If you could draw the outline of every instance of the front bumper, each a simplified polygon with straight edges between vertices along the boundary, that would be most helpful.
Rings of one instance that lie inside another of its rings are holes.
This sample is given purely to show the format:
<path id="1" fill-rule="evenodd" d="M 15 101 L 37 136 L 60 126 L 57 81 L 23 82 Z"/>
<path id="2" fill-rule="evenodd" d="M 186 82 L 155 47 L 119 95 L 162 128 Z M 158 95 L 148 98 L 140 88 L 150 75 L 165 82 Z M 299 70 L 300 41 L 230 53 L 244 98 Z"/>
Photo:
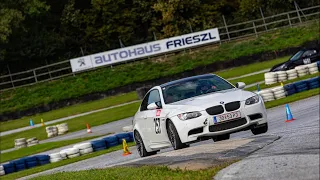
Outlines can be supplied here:
<path id="1" fill-rule="evenodd" d="M 202 111 L 202 116 L 192 119 L 183 121 L 174 116 L 175 126 L 179 134 L 181 141 L 184 143 L 192 142 L 197 140 L 202 137 L 211 137 L 219 135 L 228 134 L 244 130 L 251 126 L 263 124 L 267 122 L 267 115 L 265 107 L 262 98 L 258 103 L 251 105 L 245 105 L 245 101 L 241 102 L 241 106 L 237 111 L 241 111 L 241 118 L 234 120 L 217 123 L 213 123 L 213 116 L 209 115 L 206 111 Z"/>

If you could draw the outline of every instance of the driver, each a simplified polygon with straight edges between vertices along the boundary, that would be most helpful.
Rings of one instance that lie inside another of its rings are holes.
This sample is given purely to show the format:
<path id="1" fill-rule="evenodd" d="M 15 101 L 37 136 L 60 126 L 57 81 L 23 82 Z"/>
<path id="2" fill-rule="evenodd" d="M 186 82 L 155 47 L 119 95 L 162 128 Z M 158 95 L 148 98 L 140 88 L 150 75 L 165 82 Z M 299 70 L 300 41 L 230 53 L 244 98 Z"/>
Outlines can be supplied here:
<path id="1" fill-rule="evenodd" d="M 197 90 L 198 94 L 201 94 L 206 93 L 212 91 L 214 91 L 216 88 L 211 81 L 207 80 L 201 80 L 198 85 Z"/>

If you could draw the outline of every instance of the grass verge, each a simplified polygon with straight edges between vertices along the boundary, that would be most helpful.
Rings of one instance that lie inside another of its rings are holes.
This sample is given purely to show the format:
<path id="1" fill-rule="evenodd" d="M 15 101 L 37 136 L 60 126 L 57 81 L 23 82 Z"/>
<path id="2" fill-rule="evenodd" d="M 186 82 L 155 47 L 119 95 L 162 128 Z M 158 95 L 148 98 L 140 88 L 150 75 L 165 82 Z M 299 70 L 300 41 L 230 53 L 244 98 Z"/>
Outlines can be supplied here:
<path id="1" fill-rule="evenodd" d="M 270 108 L 275 107 L 281 105 L 282 105 L 293 102 L 303 99 L 308 98 L 313 96 L 318 95 L 320 94 L 320 88 L 315 88 L 317 89 L 313 89 L 306 91 L 294 94 L 285 98 L 280 99 L 268 102 L 265 103 L 266 108 Z"/>
<path id="2" fill-rule="evenodd" d="M 113 147 L 103 150 L 99 151 L 89 154 L 85 155 L 70 159 L 68 159 L 54 163 L 51 163 L 46 165 L 40 166 L 22 171 L 6 175 L 1 177 L 1 179 L 11 180 L 26 176 L 34 174 L 40 172 L 52 169 L 58 167 L 66 165 L 77 162 L 83 160 L 91 158 L 98 156 L 115 151 L 122 149 L 122 145 L 118 145 L 118 146 Z M 134 144 L 135 143 L 132 142 L 128 143 L 128 146 L 134 146 Z M 106 178 L 101 178 L 104 179 Z"/>
<path id="3" fill-rule="evenodd" d="M 235 85 L 238 82 L 243 82 L 247 85 L 253 84 L 254 83 L 259 82 L 264 80 L 264 73 L 259 73 L 261 74 L 258 74 L 246 77 L 235 79 L 228 82 L 230 82 Z"/>
<path id="4" fill-rule="evenodd" d="M 74 144 L 88 140 L 100 137 L 102 136 L 92 136 L 90 137 L 80 138 L 76 139 L 60 141 L 56 142 L 51 142 L 40 144 L 33 146 L 20 149 L 5 153 L 1 153 L 0 156 L 0 163 L 6 162 L 9 161 L 23 157 L 32 155 L 43 152 L 58 148 Z M 101 135 L 104 136 L 106 135 Z"/>
<path id="5" fill-rule="evenodd" d="M 110 109 L 92 114 L 72 119 L 68 120 L 64 122 L 58 122 L 61 123 L 68 123 L 69 131 L 69 132 L 73 132 L 81 130 L 86 128 L 86 123 L 88 123 L 92 126 L 96 126 L 109 123 L 115 121 L 125 118 L 133 116 L 137 110 L 140 104 L 140 102 L 136 102 L 138 103 L 134 103 L 127 105 Z M 38 128 L 33 128 L 29 130 L 21 132 L 3 136 L 0 137 L 0 143 L 1 141 L 0 148 L 2 150 L 12 148 L 14 147 L 14 139 L 25 137 L 24 138 L 38 137 L 38 140 L 42 140 L 47 139 L 47 135 L 45 129 L 45 127 L 36 127 Z"/>
<path id="6" fill-rule="evenodd" d="M 207 169 L 194 171 L 188 170 L 175 169 L 171 169 L 165 166 L 153 166 L 131 167 L 122 167 L 102 169 L 81 171 L 75 172 L 69 172 L 57 173 L 52 176 L 49 175 L 32 178 L 35 180 L 42 180 L 49 179 L 53 180 L 64 179 L 104 179 L 108 176 L 108 179 L 133 179 L 133 180 L 137 179 L 160 180 L 158 179 L 165 180 L 184 180 L 188 179 L 193 180 L 204 180 L 211 179 L 222 169 L 230 165 L 236 161 L 229 161 L 219 165 Z"/>
<path id="7" fill-rule="evenodd" d="M 216 74 L 226 79 L 240 76 L 263 70 L 268 69 L 280 63 L 284 62 L 288 60 L 290 56 L 284 56 L 286 57 L 279 58 L 272 60 L 261 62 L 253 63 L 248 65 L 242 66 L 237 67 L 228 69 L 222 71 L 214 72 Z"/>
<path id="8" fill-rule="evenodd" d="M 275 51 L 291 47 L 296 47 L 310 41 L 319 39 L 318 22 L 315 24 L 311 24 L 307 26 L 282 29 L 262 35 L 255 39 L 238 42 L 225 43 L 217 48 L 203 50 L 192 54 L 178 55 L 171 58 L 160 61 L 150 60 L 139 61 L 132 63 L 119 65 L 112 68 L 107 67 L 84 73 L 49 82 L 41 83 L 31 86 L 19 88 L 1 93 L 0 113 L 17 111 L 27 109 L 35 106 L 47 104 L 51 102 L 57 102 L 65 99 L 74 98 L 87 94 L 109 90 L 130 84 L 169 76 L 216 62 L 223 61 L 265 52 Z"/>
<path id="9" fill-rule="evenodd" d="M 47 122 L 56 119 L 65 117 L 95 110 L 121 104 L 128 102 L 130 102 L 138 99 L 136 92 L 131 92 L 129 93 L 123 94 L 115 96 L 105 98 L 105 99 L 79 104 L 48 112 L 38 114 L 33 116 L 25 117 L 18 119 L 4 122 L 0 122 L 0 132 L 2 132 L 22 127 L 29 126 L 29 120 L 31 119 L 33 120 L 35 124 L 40 123 L 41 123 L 41 118 L 43 118 L 45 122 Z"/>

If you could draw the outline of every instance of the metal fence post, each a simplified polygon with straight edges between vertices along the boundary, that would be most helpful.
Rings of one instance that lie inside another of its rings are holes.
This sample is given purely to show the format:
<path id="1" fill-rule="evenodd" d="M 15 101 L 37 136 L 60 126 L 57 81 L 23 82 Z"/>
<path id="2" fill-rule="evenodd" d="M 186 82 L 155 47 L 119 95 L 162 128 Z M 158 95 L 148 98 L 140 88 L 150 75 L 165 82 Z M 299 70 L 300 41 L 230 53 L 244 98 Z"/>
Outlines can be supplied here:
<path id="1" fill-rule="evenodd" d="M 298 8 L 296 2 L 294 1 L 295 6 L 298 17 L 298 18 L 300 22 L 301 24 L 302 22 Z"/>
<path id="2" fill-rule="evenodd" d="M 287 14 L 288 20 L 290 27 L 292 27 L 292 26 L 289 13 Z"/>
<path id="3" fill-rule="evenodd" d="M 37 78 L 35 70 L 33 70 L 34 77 L 35 79 L 36 84 L 37 82 Z"/>
<path id="4" fill-rule="evenodd" d="M 256 28 L 255 23 L 253 21 L 253 26 L 256 37 L 258 37 L 257 31 Z"/>
<path id="5" fill-rule="evenodd" d="M 260 6 L 260 11 L 263 21 L 264 25 L 266 30 L 268 30 L 265 20 L 262 9 L 261 8 Z"/>
<path id="6" fill-rule="evenodd" d="M 188 21 L 189 26 L 191 34 L 192 32 L 193 34 L 193 30 L 190 22 Z"/>
<path id="7" fill-rule="evenodd" d="M 8 64 L 7 67 L 9 74 L 11 83 L 13 88 L 15 88 L 12 77 L 11 72 Z"/>
<path id="8" fill-rule="evenodd" d="M 228 38 L 229 42 L 230 40 L 230 36 L 228 30 L 228 29 L 225 19 L 224 15 L 222 15 L 225 27 Z"/>
<path id="9" fill-rule="evenodd" d="M 52 78 L 49 68 L 47 67 L 47 70 L 49 74 L 50 80 L 52 80 Z M 46 63 L 46 65 L 48 65 L 47 59 L 45 59 Z"/>

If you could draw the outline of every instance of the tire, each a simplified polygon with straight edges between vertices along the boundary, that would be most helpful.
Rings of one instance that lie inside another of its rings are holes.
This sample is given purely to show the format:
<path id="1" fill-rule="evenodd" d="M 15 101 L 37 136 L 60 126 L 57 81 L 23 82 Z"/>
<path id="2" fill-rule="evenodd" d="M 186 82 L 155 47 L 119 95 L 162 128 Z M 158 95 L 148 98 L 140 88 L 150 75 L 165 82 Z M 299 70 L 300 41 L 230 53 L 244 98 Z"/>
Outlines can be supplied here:
<path id="1" fill-rule="evenodd" d="M 92 144 L 90 143 L 84 143 L 80 144 L 77 144 L 72 147 L 79 149 L 80 150 L 90 148 L 92 148 Z"/>
<path id="2" fill-rule="evenodd" d="M 93 149 L 95 152 L 98 151 L 102 150 L 107 149 L 107 146 L 102 146 L 104 147 L 97 148 L 93 148 Z"/>
<path id="3" fill-rule="evenodd" d="M 181 142 L 179 135 L 174 125 L 170 120 L 168 123 L 167 132 L 168 130 L 167 134 L 168 132 L 168 137 L 172 145 L 174 150 L 176 150 L 188 147 L 189 146 Z"/>
<path id="4" fill-rule="evenodd" d="M 25 142 L 18 142 L 14 144 L 16 145 L 14 146 L 23 146 L 28 144 Z"/>
<path id="5" fill-rule="evenodd" d="M 141 137 L 141 136 L 138 131 L 135 131 L 134 136 L 136 144 L 137 150 L 140 156 L 141 157 L 145 157 L 149 156 L 154 155 L 158 152 L 157 151 L 149 152 L 146 151 L 144 143 Z"/>
<path id="6" fill-rule="evenodd" d="M 50 160 L 46 160 L 44 161 L 38 161 L 38 164 L 41 165 L 49 164 L 50 162 Z"/>
<path id="7" fill-rule="evenodd" d="M 80 151 L 80 155 L 88 154 L 93 152 L 93 148 L 92 147 L 88 147 L 90 148 L 82 149 Z"/>
<path id="8" fill-rule="evenodd" d="M 115 136 L 109 136 L 105 138 L 102 139 L 105 141 L 105 142 L 107 146 L 107 147 L 111 147 L 115 146 L 119 144 L 118 142 L 118 138 Z"/>
<path id="9" fill-rule="evenodd" d="M 318 88 L 320 87 L 320 84 L 318 84 L 316 85 L 310 86 L 309 89 L 313 89 Z"/>
<path id="10" fill-rule="evenodd" d="M 107 146 L 105 141 L 103 138 L 102 140 L 98 140 L 94 141 L 91 142 L 93 149 L 97 149 L 102 147 L 106 147 Z"/>
<path id="11" fill-rule="evenodd" d="M 26 138 L 18 138 L 20 139 L 15 139 L 15 143 L 17 143 L 26 142 Z"/>
<path id="12" fill-rule="evenodd" d="M 266 133 L 268 130 L 268 124 L 266 123 L 262 125 L 259 125 L 259 127 L 253 128 L 251 128 L 251 132 L 255 135 L 262 134 L 262 133 Z"/>
<path id="13" fill-rule="evenodd" d="M 37 165 L 37 161 L 30 161 L 32 162 L 27 162 L 26 164 L 28 169 L 29 168 L 36 167 Z"/>
<path id="14" fill-rule="evenodd" d="M 67 155 L 65 151 L 60 151 L 59 153 L 61 158 L 64 159 L 68 158 L 67 157 Z"/>
<path id="15" fill-rule="evenodd" d="M 308 87 L 304 87 L 306 88 L 297 89 L 296 93 L 297 91 L 297 93 L 302 92 L 308 90 Z"/>
<path id="16" fill-rule="evenodd" d="M 68 155 L 68 158 L 73 158 L 81 156 L 80 155 L 80 153 L 74 153 L 76 154 Z"/>
<path id="17" fill-rule="evenodd" d="M 310 69 L 311 68 L 317 67 L 317 63 L 316 62 L 314 63 L 309 64 L 305 65 Z"/>
<path id="18" fill-rule="evenodd" d="M 15 167 L 16 167 L 16 171 L 26 170 L 24 169 L 26 169 L 26 165 L 24 164 L 16 164 Z"/>
<path id="19" fill-rule="evenodd" d="M 288 77 L 288 80 L 292 80 L 298 78 L 298 76 L 294 76 L 296 77 Z"/>
<path id="20" fill-rule="evenodd" d="M 27 143 L 37 140 L 37 138 L 33 137 L 34 138 L 27 139 Z"/>
<path id="21" fill-rule="evenodd" d="M 306 73 L 299 73 L 298 75 L 299 77 L 306 76 L 308 74 Z"/>
<path id="22" fill-rule="evenodd" d="M 54 154 L 49 154 L 50 158 L 50 160 L 52 159 L 56 159 L 59 158 L 57 159 L 61 158 L 61 154 L 59 153 L 52 153 Z"/>
<path id="23" fill-rule="evenodd" d="M 296 69 L 290 69 L 292 70 L 288 70 L 285 72 L 289 75 L 292 74 L 297 73 Z"/>
<path id="24" fill-rule="evenodd" d="M 226 134 L 222 135 L 216 136 L 212 138 L 214 142 L 216 142 L 230 139 L 230 134 Z"/>
<path id="25" fill-rule="evenodd" d="M 297 84 L 296 89 L 301 89 L 307 87 L 307 84 L 300 84 L 302 85 L 298 85 Z"/>
<path id="26" fill-rule="evenodd" d="M 49 155 L 38 155 L 34 156 L 36 157 L 38 161 L 48 161 L 50 159 Z"/>
<path id="27" fill-rule="evenodd" d="M 264 74 L 265 79 L 271 79 L 277 77 L 277 74 L 274 72 L 268 72 Z"/>
<path id="28" fill-rule="evenodd" d="M 0 176 L 1 176 L 5 175 L 5 171 L 4 170 L 0 170 Z"/>
<path id="29" fill-rule="evenodd" d="M 66 149 L 66 151 L 65 151 L 68 156 L 71 155 L 79 153 L 79 149 L 75 148 L 68 148 L 70 149 Z"/>

